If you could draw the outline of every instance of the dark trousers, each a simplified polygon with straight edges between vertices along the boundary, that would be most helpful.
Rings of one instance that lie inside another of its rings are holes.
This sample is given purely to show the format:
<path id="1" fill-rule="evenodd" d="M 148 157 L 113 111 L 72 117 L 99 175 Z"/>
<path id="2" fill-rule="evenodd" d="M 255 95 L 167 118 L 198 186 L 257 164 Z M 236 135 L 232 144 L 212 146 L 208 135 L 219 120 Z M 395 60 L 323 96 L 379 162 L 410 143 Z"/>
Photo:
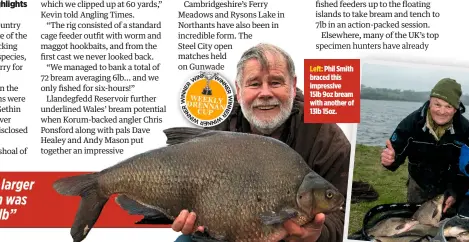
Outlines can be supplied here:
<path id="1" fill-rule="evenodd" d="M 469 217 L 469 196 L 467 195 L 466 195 L 463 197 L 458 209 L 458 215 L 463 215 L 461 216 Z"/>
<path id="2" fill-rule="evenodd" d="M 430 199 L 439 194 L 430 193 L 425 191 L 409 176 L 407 187 L 407 199 L 409 203 L 424 203 Z M 469 195 L 458 197 L 456 202 L 453 206 L 448 212 L 449 214 L 457 212 L 457 214 L 467 217 L 469 217 Z"/>
<path id="3" fill-rule="evenodd" d="M 410 203 L 423 203 L 431 199 L 437 195 L 439 194 L 434 194 L 434 192 L 430 192 L 426 191 L 420 187 L 410 175 L 409 176 L 407 183 L 407 202 Z"/>

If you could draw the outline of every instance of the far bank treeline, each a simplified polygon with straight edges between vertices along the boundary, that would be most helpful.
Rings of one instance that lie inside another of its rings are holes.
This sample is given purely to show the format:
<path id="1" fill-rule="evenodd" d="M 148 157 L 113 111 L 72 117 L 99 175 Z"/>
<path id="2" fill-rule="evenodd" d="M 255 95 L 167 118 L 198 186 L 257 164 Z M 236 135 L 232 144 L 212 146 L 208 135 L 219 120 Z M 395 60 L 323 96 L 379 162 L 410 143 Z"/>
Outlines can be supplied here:
<path id="1" fill-rule="evenodd" d="M 380 100 L 406 101 L 423 102 L 429 99 L 430 91 L 426 91 L 418 92 L 410 90 L 393 89 L 383 88 L 376 88 L 368 87 L 364 85 L 361 85 L 361 93 L 360 95 L 361 99 Z M 463 94 L 460 101 L 464 104 L 469 104 L 469 95 Z"/>

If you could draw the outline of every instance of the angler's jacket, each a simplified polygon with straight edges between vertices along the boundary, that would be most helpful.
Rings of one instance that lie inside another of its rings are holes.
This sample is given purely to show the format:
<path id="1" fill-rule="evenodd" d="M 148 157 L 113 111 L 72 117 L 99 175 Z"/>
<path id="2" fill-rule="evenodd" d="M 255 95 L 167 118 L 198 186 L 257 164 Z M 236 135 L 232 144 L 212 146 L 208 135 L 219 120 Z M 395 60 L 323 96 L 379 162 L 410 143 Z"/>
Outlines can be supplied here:
<path id="1" fill-rule="evenodd" d="M 280 140 L 287 144 L 299 153 L 313 170 L 332 184 L 347 198 L 347 188 L 349 167 L 351 146 L 347 138 L 338 125 L 334 124 L 304 124 L 304 118 L 303 105 L 304 101 L 303 94 L 301 90 L 297 88 L 296 95 L 290 117 L 286 122 L 280 138 Z M 319 242 L 342 241 L 344 225 L 345 209 L 327 215 L 320 237 L 317 241 Z M 217 126 L 208 129 L 250 133 L 251 131 L 249 122 L 244 118 L 239 103 L 235 101 L 232 112 L 226 120 Z"/>
<path id="2" fill-rule="evenodd" d="M 453 124 L 438 141 L 433 136 L 426 125 L 426 117 L 430 101 L 426 101 L 420 108 L 410 114 L 399 123 L 390 138 L 392 146 L 395 151 L 395 161 L 389 166 L 384 166 L 389 170 L 394 171 L 408 159 L 408 170 L 409 174 L 416 182 L 429 196 L 433 196 L 439 193 L 448 192 L 454 196 L 460 197 L 466 192 L 469 185 L 468 178 L 462 174 L 459 168 L 459 158 L 462 146 L 469 143 L 469 122 L 462 114 L 466 110 L 462 103 L 453 118 Z"/>

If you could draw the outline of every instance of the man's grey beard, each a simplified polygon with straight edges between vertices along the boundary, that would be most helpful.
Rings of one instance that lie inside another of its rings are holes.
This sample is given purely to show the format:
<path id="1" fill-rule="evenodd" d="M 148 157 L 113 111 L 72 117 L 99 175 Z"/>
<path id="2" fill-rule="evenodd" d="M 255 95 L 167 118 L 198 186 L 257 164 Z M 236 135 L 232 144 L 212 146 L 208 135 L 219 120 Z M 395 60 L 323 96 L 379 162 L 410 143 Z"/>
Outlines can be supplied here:
<path id="1" fill-rule="evenodd" d="M 286 102 L 282 104 L 278 99 L 274 97 L 268 100 L 256 99 L 254 101 L 250 107 L 247 107 L 243 101 L 241 91 L 238 95 L 240 96 L 240 105 L 244 116 L 255 129 L 264 134 L 271 134 L 285 122 L 290 116 L 293 105 L 294 96 L 293 87 L 291 93 L 290 91 L 290 96 Z M 273 119 L 267 120 L 263 120 L 259 119 L 253 114 L 253 108 L 260 105 L 280 105 L 280 111 Z"/>

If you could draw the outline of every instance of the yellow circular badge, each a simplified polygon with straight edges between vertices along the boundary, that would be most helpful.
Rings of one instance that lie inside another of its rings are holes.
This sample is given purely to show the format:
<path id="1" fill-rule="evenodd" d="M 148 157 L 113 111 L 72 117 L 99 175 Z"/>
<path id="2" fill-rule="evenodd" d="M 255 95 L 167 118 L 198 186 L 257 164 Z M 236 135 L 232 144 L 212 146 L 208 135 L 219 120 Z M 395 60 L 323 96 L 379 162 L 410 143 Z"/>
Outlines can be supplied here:
<path id="1" fill-rule="evenodd" d="M 191 77 L 184 85 L 181 94 L 181 109 L 186 118 L 193 124 L 203 127 L 211 127 L 219 124 L 227 118 L 231 112 L 233 107 L 234 99 L 233 91 L 229 83 L 218 73 L 211 73 L 203 72 L 198 75 Z"/>

